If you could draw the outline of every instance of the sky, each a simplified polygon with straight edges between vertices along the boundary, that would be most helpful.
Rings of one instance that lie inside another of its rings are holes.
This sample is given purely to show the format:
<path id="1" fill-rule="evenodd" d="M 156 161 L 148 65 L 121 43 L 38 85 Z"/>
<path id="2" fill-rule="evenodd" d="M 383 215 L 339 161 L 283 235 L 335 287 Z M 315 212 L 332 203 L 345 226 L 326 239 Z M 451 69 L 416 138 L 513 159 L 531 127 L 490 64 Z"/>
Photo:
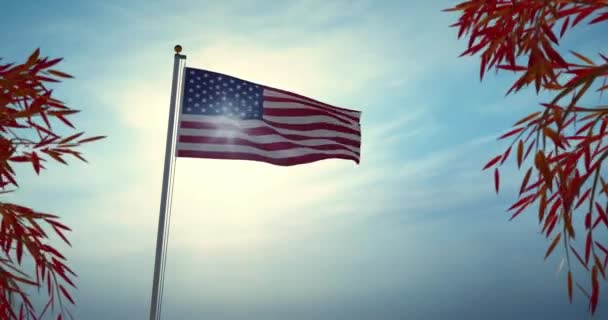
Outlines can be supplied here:
<path id="1" fill-rule="evenodd" d="M 106 139 L 81 148 L 89 163 L 70 161 L 69 166 L 51 165 L 38 176 L 27 166 L 17 168 L 21 189 L 5 199 L 58 215 L 73 229 L 69 236 L 73 247 L 59 246 L 78 275 L 73 312 L 77 319 L 147 319 L 149 313 L 173 60 L 173 45 L 182 44 L 188 67 L 207 69 L 297 93 L 338 106 L 362 111 L 362 163 L 331 159 L 294 167 L 281 167 L 255 162 L 179 158 L 176 165 L 161 319 L 267 320 L 468 319 L 587 319 L 587 300 L 576 290 L 573 304 L 568 303 L 565 272 L 558 268 L 564 252 L 559 246 L 549 260 L 542 260 L 549 242 L 541 233 L 533 208 L 512 222 L 505 211 L 514 201 L 523 174 L 509 161 L 502 170 L 501 194 L 495 194 L 491 172 L 480 171 L 486 161 L 504 150 L 509 143 L 495 140 L 517 120 L 537 109 L 538 102 L 548 99 L 529 89 L 504 97 L 515 78 L 509 74 L 489 74 L 480 83 L 478 57 L 457 58 L 467 45 L 450 26 L 458 14 L 441 12 L 455 1 L 260 1 L 142 1 L 59 1 L 48 2 L 24 1 L 3 3 L 0 56 L 6 61 L 22 61 L 38 46 L 45 56 L 66 58 L 58 68 L 76 77 L 57 86 L 53 94 L 81 112 L 71 119 L 90 135 L 109 135 Z M 601 32 L 583 26 L 566 35 L 563 46 L 591 54 L 607 47 Z M 597 318 L 606 317 L 606 305 L 601 300 Z"/>

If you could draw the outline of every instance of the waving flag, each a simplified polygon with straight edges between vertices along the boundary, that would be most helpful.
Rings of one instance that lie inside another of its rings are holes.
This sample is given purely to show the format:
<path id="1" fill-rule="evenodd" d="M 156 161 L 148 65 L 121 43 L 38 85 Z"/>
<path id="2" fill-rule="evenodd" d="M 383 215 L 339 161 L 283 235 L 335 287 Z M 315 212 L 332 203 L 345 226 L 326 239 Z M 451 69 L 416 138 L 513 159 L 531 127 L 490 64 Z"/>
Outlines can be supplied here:
<path id="1" fill-rule="evenodd" d="M 185 73 L 176 151 L 177 157 L 251 160 L 283 166 L 297 165 L 330 158 L 352 160 L 359 164 L 361 139 L 360 112 L 336 107 L 296 94 L 239 79 L 215 72 L 190 68 L 185 68 Z"/>

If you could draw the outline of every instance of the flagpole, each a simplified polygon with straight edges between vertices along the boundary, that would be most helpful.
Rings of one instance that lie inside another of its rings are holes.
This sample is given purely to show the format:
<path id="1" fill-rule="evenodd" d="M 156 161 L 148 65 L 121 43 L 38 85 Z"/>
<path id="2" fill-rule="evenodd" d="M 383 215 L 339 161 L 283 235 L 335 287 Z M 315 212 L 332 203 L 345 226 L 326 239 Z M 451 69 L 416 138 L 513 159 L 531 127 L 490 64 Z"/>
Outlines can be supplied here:
<path id="1" fill-rule="evenodd" d="M 161 196 L 160 210 L 159 217 L 157 238 L 153 279 L 150 313 L 150 320 L 157 320 L 160 315 L 158 313 L 159 288 L 160 271 L 163 249 L 165 230 L 165 220 L 166 216 L 168 188 L 171 163 L 173 159 L 171 153 L 174 141 L 174 128 L 177 90 L 179 67 L 179 61 L 187 56 L 179 54 L 182 49 L 180 45 L 176 45 L 175 48 L 173 75 L 171 90 L 170 107 L 167 133 L 166 148 Z"/>

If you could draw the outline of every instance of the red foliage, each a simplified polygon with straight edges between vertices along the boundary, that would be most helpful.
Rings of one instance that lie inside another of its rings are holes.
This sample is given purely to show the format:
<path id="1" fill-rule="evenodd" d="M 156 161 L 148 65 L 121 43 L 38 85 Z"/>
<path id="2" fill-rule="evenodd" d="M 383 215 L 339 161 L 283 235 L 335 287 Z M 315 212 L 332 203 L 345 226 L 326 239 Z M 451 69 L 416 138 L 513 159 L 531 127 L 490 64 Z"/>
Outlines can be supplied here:
<path id="1" fill-rule="evenodd" d="M 527 116 L 514 124 L 515 128 L 499 138 L 515 137 L 505 153 L 493 157 L 483 169 L 495 168 L 495 184 L 498 191 L 499 177 L 496 170 L 508 158 L 511 147 L 517 143 L 516 161 L 519 169 L 535 147 L 534 159 L 522 182 L 518 200 L 508 211 L 515 210 L 512 219 L 534 203 L 539 205 L 538 218 L 548 239 L 554 230 L 558 230 L 545 255 L 549 256 L 562 239 L 568 267 L 567 280 L 568 295 L 571 302 L 573 283 L 569 253 L 574 254 L 583 267 L 590 272 L 591 295 L 576 281 L 577 286 L 589 299 L 591 313 L 595 312 L 599 299 L 598 273 L 605 280 L 608 251 L 594 236 L 595 227 L 608 228 L 608 185 L 602 176 L 601 165 L 608 154 L 608 146 L 603 146 L 608 120 L 608 105 L 581 106 L 581 99 L 595 84 L 600 95 L 608 89 L 608 58 L 600 52 L 595 60 L 571 50 L 573 61 L 566 60 L 555 48 L 565 33 L 586 19 L 590 25 L 608 21 L 608 0 L 528 0 L 518 1 L 496 0 L 491 1 L 469 0 L 444 11 L 457 11 L 461 15 L 453 27 L 459 28 L 458 37 L 469 35 L 468 47 L 460 56 L 481 54 L 480 78 L 490 69 L 510 71 L 521 74 L 506 94 L 513 93 L 533 83 L 537 92 L 544 90 L 555 92 L 553 100 L 547 103 L 541 103 L 542 109 Z M 573 245 L 575 238 L 575 228 L 572 222 L 573 215 L 580 210 L 585 215 L 584 232 L 584 260 Z M 589 207 L 580 207 L 586 200 Z M 604 195 L 603 205 L 598 199 Z"/>
<path id="2" fill-rule="evenodd" d="M 63 157 L 70 155 L 85 161 L 79 152 L 73 149 L 81 144 L 103 138 L 101 136 L 81 139 L 83 132 L 64 137 L 52 129 L 51 123 L 58 121 L 74 129 L 73 124 L 67 119 L 68 115 L 79 112 L 69 108 L 52 96 L 52 90 L 47 87 L 48 83 L 56 83 L 61 78 L 72 78 L 72 76 L 52 68 L 63 59 L 41 58 L 37 49 L 23 64 L 0 64 L 0 194 L 11 192 L 18 186 L 12 163 L 30 163 L 37 174 L 45 168 L 43 164 L 49 157 L 56 161 L 67 164 Z M 51 229 L 64 241 L 70 244 L 64 233 L 71 229 L 59 222 L 57 216 L 35 211 L 27 207 L 0 201 L 0 319 L 38 319 L 58 303 L 59 307 L 58 319 L 71 314 L 62 304 L 62 298 L 66 298 L 71 304 L 75 303 L 65 286 L 76 288 L 72 279 L 77 276 L 66 264 L 66 258 L 56 249 L 48 243 L 49 237 L 47 231 Z M 46 286 L 48 301 L 42 310 L 38 313 L 26 292 L 32 288 L 41 288 Z M 24 254 L 33 259 L 35 278 L 23 271 L 22 258 Z"/>

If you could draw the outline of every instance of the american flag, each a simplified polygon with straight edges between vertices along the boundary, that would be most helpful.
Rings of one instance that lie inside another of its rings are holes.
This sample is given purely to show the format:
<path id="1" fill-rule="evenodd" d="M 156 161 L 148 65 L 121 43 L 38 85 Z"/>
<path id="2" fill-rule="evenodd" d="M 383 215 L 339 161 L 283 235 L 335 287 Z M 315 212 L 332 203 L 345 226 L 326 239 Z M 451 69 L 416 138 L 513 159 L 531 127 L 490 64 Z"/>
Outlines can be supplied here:
<path id="1" fill-rule="evenodd" d="M 359 164 L 361 139 L 360 122 L 360 112 L 336 107 L 296 94 L 254 83 L 211 71 L 189 68 L 185 68 L 185 73 L 176 152 L 178 157 L 252 160 L 283 166 L 298 165 L 331 158 L 352 160 Z"/>

